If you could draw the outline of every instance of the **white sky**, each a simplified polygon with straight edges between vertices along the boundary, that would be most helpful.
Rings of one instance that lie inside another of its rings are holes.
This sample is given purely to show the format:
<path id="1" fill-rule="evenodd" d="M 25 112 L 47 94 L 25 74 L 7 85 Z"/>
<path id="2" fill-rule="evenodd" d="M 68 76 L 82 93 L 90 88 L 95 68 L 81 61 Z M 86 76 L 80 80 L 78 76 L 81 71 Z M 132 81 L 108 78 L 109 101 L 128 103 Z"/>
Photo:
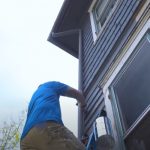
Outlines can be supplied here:
<path id="1" fill-rule="evenodd" d="M 27 108 L 27 105 L 32 95 L 32 94 L 39 84 L 46 81 L 55 80 L 66 83 L 73 87 L 77 88 L 78 80 L 78 60 L 73 57 L 50 43 L 47 40 L 49 34 L 63 2 L 63 0 L 57 0 L 53 1 L 49 0 L 0 0 L 0 125 L 5 120 L 11 118 L 15 118 L 23 110 Z M 72 99 L 66 98 L 61 98 L 62 112 L 64 122 L 66 126 L 76 134 L 77 126 L 77 108 L 75 105 L 76 101 Z"/>

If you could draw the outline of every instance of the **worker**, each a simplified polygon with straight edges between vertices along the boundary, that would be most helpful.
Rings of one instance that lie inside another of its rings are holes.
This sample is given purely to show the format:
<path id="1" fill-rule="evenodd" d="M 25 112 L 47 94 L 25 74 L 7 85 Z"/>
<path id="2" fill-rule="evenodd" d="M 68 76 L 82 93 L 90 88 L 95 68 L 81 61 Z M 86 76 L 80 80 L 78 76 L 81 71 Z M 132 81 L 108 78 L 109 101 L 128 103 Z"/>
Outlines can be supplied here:
<path id="1" fill-rule="evenodd" d="M 85 148 L 83 144 L 77 139 L 73 133 L 64 126 L 61 116 L 61 111 L 59 99 L 60 96 L 65 96 L 77 99 L 78 105 L 84 108 L 86 106 L 83 94 L 80 91 L 73 88 L 63 83 L 62 83 L 55 81 L 51 81 L 40 85 L 36 91 L 34 93 L 29 104 L 26 121 L 21 138 L 20 142 L 20 146 L 21 150 L 29 150 L 27 149 L 34 150 L 84 150 Z M 68 116 L 72 114 L 72 112 L 68 112 Z"/>

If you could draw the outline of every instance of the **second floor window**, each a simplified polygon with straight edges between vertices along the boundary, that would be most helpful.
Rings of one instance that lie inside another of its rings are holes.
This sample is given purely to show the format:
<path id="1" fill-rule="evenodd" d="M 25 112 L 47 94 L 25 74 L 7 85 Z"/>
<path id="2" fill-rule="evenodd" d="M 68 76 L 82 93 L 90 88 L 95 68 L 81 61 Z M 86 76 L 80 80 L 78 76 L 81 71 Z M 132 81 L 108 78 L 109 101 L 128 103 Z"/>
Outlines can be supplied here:
<path id="1" fill-rule="evenodd" d="M 105 24 L 106 24 L 106 22 L 111 15 L 118 1 L 119 0 L 97 0 L 93 2 L 91 6 L 89 11 L 90 13 L 91 21 L 93 26 L 91 27 L 94 29 L 92 29 L 95 35 L 92 35 L 96 37 L 97 37 L 100 32 Z"/>

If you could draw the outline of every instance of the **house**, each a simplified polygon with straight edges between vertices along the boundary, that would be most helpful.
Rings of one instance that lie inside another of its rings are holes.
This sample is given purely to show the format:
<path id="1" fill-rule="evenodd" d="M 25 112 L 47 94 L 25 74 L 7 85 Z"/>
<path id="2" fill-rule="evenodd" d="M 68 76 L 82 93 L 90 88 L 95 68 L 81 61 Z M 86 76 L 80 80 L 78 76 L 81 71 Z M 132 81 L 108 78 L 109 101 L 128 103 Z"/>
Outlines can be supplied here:
<path id="1" fill-rule="evenodd" d="M 123 150 L 150 150 L 150 87 L 149 89 L 150 82 L 150 0 L 65 0 L 48 38 L 49 41 L 59 47 L 79 60 L 79 89 L 83 91 L 86 98 L 87 106 L 87 111 L 86 115 L 79 107 L 78 124 L 78 134 L 79 140 L 85 134 L 90 135 L 92 129 L 92 125 L 96 118 L 100 115 L 102 111 L 105 111 L 111 123 L 112 135 L 116 142 L 116 149 Z M 105 122 L 106 127 L 109 122 Z"/>

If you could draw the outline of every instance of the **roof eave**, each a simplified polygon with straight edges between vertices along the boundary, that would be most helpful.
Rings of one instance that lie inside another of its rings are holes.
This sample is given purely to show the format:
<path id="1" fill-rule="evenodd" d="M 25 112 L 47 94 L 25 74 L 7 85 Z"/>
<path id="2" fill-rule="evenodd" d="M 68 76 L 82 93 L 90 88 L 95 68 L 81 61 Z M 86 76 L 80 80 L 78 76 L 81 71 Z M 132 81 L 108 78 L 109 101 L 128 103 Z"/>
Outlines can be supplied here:
<path id="1" fill-rule="evenodd" d="M 58 42 L 57 38 L 56 38 L 52 36 L 52 32 L 51 32 L 47 40 L 56 46 L 60 48 L 65 51 L 71 55 L 76 58 L 78 58 L 78 53 L 77 53 L 73 50 L 70 48 L 69 48 L 62 43 L 63 42 Z"/>

